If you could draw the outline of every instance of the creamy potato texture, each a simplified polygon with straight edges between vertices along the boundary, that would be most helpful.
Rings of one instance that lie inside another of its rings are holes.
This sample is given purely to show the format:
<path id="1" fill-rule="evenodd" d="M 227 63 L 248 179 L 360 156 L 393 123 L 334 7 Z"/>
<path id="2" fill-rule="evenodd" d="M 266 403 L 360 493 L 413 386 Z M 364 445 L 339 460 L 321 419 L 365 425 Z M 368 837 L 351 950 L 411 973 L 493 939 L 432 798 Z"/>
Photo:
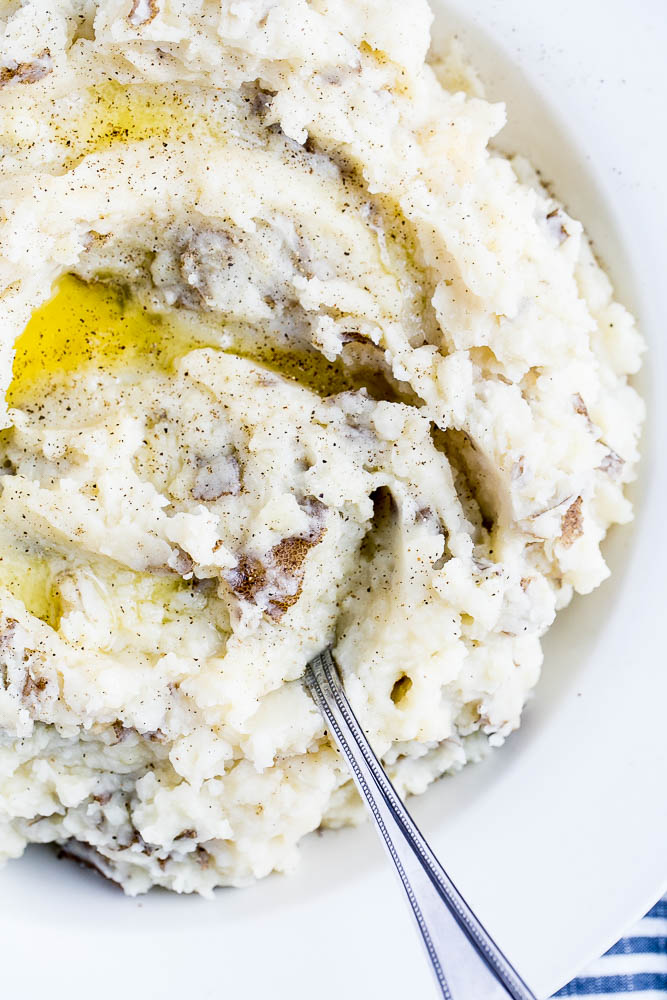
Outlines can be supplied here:
<path id="1" fill-rule="evenodd" d="M 292 867 L 304 833 L 357 820 L 357 798 L 301 680 L 307 659 L 331 641 L 354 708 L 402 794 L 422 792 L 433 779 L 479 757 L 515 729 L 541 666 L 540 638 L 573 594 L 593 590 L 608 574 L 599 546 L 610 525 L 632 517 L 623 486 L 634 477 L 642 404 L 626 377 L 638 368 L 642 342 L 576 222 L 546 193 L 525 161 L 510 161 L 488 147 L 505 120 L 502 106 L 486 104 L 456 52 L 436 63 L 428 62 L 430 11 L 419 0 L 252 0 L 240 4 L 205 0 L 31 0 L 7 5 L 0 21 L 0 375 L 4 398 L 0 492 L 0 858 L 19 857 L 28 842 L 56 842 L 137 894 L 155 884 L 202 893 Z"/>

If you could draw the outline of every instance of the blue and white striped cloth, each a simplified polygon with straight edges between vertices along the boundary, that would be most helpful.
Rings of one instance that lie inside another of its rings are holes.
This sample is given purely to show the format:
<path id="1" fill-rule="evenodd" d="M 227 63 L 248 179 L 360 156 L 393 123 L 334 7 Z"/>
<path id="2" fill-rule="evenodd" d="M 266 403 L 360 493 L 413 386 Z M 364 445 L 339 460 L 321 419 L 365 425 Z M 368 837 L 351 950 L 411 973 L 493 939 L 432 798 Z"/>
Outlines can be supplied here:
<path id="1" fill-rule="evenodd" d="M 667 1000 L 667 896 L 655 905 L 639 923 L 601 958 L 595 962 L 578 977 L 558 992 L 554 997 L 584 996 L 602 998 L 632 993 L 634 1000 Z"/>

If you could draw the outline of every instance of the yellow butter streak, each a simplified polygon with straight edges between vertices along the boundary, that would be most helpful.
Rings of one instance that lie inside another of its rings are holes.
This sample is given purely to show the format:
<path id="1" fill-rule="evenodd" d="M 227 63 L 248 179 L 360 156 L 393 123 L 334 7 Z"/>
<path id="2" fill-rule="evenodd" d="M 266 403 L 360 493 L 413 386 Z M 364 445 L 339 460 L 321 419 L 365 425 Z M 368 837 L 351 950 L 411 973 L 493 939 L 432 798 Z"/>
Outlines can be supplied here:
<path id="1" fill-rule="evenodd" d="M 77 105 L 64 117 L 60 115 L 51 121 L 56 139 L 67 148 L 70 167 L 82 157 L 102 151 L 118 143 L 131 143 L 152 139 L 186 142 L 211 132 L 212 120 L 216 115 L 218 99 L 214 91 L 207 94 L 206 107 L 198 106 L 195 110 L 195 100 L 188 95 L 168 86 L 124 86 L 110 81 L 86 92 L 84 101 Z"/>
<path id="2" fill-rule="evenodd" d="M 0 586 L 8 590 L 17 600 L 21 601 L 30 613 L 56 628 L 60 617 L 60 602 L 58 593 L 54 583 L 52 567 L 49 561 L 43 557 L 36 556 L 34 552 L 26 552 L 16 547 L 4 544 L 0 554 Z"/>
<path id="3" fill-rule="evenodd" d="M 53 297 L 36 311 L 17 341 L 12 380 L 7 393 L 7 404 L 15 407 L 27 404 L 44 382 L 54 375 L 73 373 L 91 365 L 102 370 L 110 370 L 122 365 L 130 368 L 145 367 L 146 363 L 167 370 L 176 359 L 195 347 L 212 345 L 212 337 L 198 337 L 192 327 L 173 318 L 148 311 L 117 287 L 101 283 L 86 283 L 71 275 L 66 275 L 57 283 Z"/>
<path id="4" fill-rule="evenodd" d="M 118 287 L 99 282 L 88 283 L 67 274 L 57 284 L 50 300 L 36 310 L 17 342 L 12 381 L 7 392 L 7 404 L 16 408 L 30 403 L 44 383 L 54 376 L 77 372 L 89 366 L 108 371 L 121 367 L 133 370 L 150 368 L 169 371 L 177 359 L 198 347 L 214 347 L 223 330 L 212 323 L 208 328 L 184 310 L 174 309 L 164 315 L 149 311 Z M 368 381 L 369 373 L 354 373 L 339 360 L 332 364 L 318 352 L 277 347 L 269 340 L 249 341 L 241 337 L 239 343 L 226 351 L 249 359 L 322 395 L 327 395 L 358 387 Z"/>

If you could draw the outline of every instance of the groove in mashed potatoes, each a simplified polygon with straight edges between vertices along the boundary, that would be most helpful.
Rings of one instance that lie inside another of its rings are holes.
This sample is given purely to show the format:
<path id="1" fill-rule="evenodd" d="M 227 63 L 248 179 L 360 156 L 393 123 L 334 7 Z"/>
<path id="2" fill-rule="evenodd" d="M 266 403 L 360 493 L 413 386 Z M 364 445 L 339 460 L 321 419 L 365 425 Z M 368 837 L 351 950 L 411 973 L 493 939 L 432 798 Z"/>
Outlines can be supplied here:
<path id="1" fill-rule="evenodd" d="M 515 729 L 541 665 L 540 638 L 575 592 L 588 593 L 608 575 L 599 546 L 610 525 L 632 517 L 624 487 L 634 476 L 643 407 L 626 377 L 638 369 L 642 342 L 576 222 L 542 189 L 527 163 L 498 156 L 487 144 L 504 123 L 503 107 L 484 102 L 456 52 L 438 63 L 427 63 L 430 14 L 423 2 L 262 0 L 249 4 L 58 0 L 47 6 L 27 1 L 0 19 L 0 380 L 5 398 L 0 484 L 0 858 L 18 857 L 29 842 L 56 842 L 137 894 L 154 885 L 202 893 L 292 867 L 304 833 L 358 820 L 356 795 L 301 680 L 307 659 L 331 641 L 353 706 L 401 794 L 422 792 L 433 779 L 477 758 Z"/>

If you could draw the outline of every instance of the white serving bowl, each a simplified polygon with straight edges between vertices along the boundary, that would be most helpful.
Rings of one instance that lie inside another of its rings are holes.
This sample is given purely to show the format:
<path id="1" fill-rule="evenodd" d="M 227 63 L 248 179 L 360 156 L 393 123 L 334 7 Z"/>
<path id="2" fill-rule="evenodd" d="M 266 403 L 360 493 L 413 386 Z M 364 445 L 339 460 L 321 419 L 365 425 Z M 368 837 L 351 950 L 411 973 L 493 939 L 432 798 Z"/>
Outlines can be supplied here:
<path id="1" fill-rule="evenodd" d="M 650 347 L 640 385 L 649 405 L 635 525 L 615 531 L 604 549 L 615 574 L 593 596 L 578 600 L 561 616 L 547 639 L 544 675 L 519 732 L 485 762 L 439 783 L 412 805 L 416 818 L 465 895 L 541 998 L 549 995 L 615 940 L 667 887 L 667 666 L 662 636 L 666 591 L 667 546 L 665 541 L 667 357 L 663 333 L 667 279 L 667 154 L 664 115 L 667 22 L 661 0 L 562 0 L 557 5 L 520 0 L 434 0 L 437 40 L 456 30 L 483 74 L 491 98 L 506 98 L 511 119 L 499 145 L 531 156 L 570 211 L 584 222 L 616 284 L 618 295 L 637 315 Z M 0 947 L 3 996 L 112 1000 L 234 997 L 300 1000 L 373 997 L 407 1000 L 433 996 L 431 979 L 392 875 L 370 828 L 310 837 L 295 877 L 273 877 L 247 891 L 219 891 L 214 902 L 157 893 L 135 900 L 46 851 L 33 850 L 0 872 Z"/>

